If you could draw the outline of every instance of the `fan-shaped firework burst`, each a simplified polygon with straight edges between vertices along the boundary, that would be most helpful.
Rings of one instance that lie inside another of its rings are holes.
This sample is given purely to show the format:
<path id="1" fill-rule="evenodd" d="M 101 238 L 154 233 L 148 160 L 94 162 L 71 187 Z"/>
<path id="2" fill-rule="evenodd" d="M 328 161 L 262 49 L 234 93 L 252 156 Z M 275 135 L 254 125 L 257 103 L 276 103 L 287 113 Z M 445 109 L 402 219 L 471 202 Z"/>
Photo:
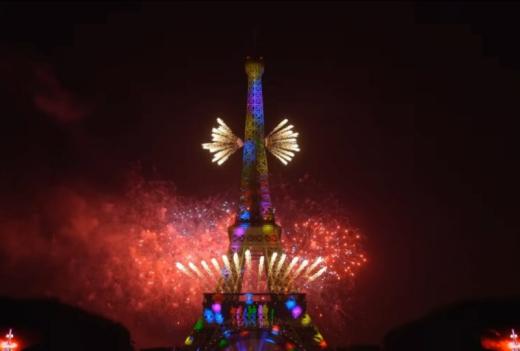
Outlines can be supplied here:
<path id="1" fill-rule="evenodd" d="M 300 151 L 297 141 L 298 133 L 293 131 L 294 125 L 286 125 L 289 121 L 285 119 L 277 125 L 268 135 L 265 140 L 266 146 L 271 153 L 285 165 L 292 160 L 296 152 Z"/>
<path id="2" fill-rule="evenodd" d="M 235 135 L 229 127 L 219 118 L 217 118 L 218 127 L 212 129 L 212 142 L 202 144 L 203 149 L 207 149 L 213 156 L 212 162 L 217 162 L 218 166 L 222 164 L 237 150 L 242 147 L 243 143 L 241 139 Z"/>

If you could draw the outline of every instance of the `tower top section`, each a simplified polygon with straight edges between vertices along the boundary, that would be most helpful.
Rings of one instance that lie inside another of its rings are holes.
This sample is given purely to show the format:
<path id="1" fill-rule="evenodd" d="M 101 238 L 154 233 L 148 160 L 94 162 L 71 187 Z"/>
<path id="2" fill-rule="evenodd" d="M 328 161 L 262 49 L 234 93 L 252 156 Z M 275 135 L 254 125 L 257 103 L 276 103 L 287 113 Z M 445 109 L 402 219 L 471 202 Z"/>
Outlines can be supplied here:
<path id="1" fill-rule="evenodd" d="M 260 79 L 264 72 L 264 64 L 263 59 L 262 57 L 256 58 L 247 57 L 246 59 L 245 66 L 245 71 L 249 79 Z"/>
<path id="2" fill-rule="evenodd" d="M 212 142 L 203 144 L 203 148 L 208 150 L 214 155 L 213 161 L 220 165 L 226 161 L 235 151 L 242 148 L 242 164 L 240 188 L 240 196 L 235 223 L 229 228 L 230 246 L 230 251 L 242 253 L 249 249 L 253 257 L 263 256 L 268 257 L 273 252 L 281 251 L 281 229 L 275 222 L 275 216 L 270 194 L 268 176 L 268 165 L 266 151 L 268 150 L 285 165 L 290 161 L 299 150 L 296 139 L 298 135 L 286 118 L 281 122 L 268 134 L 264 134 L 264 107 L 262 81 L 264 70 L 264 62 L 262 57 L 247 57 L 244 64 L 245 72 L 247 76 L 247 95 L 245 119 L 245 127 L 243 140 L 235 135 L 229 127 L 219 118 L 217 120 L 219 127 L 212 130 Z"/>
<path id="3" fill-rule="evenodd" d="M 265 146 L 264 125 L 264 112 L 262 86 L 261 78 L 264 71 L 264 65 L 262 59 L 257 59 L 247 58 L 245 64 L 245 71 L 248 77 L 247 90 L 247 98 L 245 124 L 242 171 L 241 180 L 241 194 L 237 222 L 246 223 L 263 224 L 267 222 L 274 223 L 274 212 L 271 203 L 268 181 L 268 169 Z"/>

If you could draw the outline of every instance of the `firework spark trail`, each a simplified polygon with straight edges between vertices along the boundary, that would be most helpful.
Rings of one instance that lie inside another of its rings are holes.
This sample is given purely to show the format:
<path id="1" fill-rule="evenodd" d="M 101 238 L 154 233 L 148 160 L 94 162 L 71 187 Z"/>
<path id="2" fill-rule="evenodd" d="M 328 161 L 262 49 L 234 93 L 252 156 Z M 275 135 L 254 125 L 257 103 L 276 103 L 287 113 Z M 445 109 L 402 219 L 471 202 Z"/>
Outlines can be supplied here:
<path id="1" fill-rule="evenodd" d="M 251 259 L 251 255 L 250 250 L 246 250 L 245 253 L 246 271 L 248 271 L 248 273 L 251 269 L 251 263 L 252 265 Z"/>
<path id="2" fill-rule="evenodd" d="M 297 141 L 297 138 L 299 134 L 293 131 L 294 126 L 290 125 L 286 126 L 289 120 L 284 119 L 271 131 L 265 139 L 267 149 L 286 166 L 292 159 L 296 152 L 300 151 Z"/>
<path id="3" fill-rule="evenodd" d="M 268 269 L 268 273 L 267 280 L 270 285 L 272 283 L 273 267 L 275 262 L 277 258 L 278 253 L 276 252 L 275 252 L 271 255 L 271 259 L 269 260 Z"/>
<path id="4" fill-rule="evenodd" d="M 240 283 L 241 269 L 240 259 L 239 258 L 237 253 L 235 252 L 233 255 L 233 260 L 235 269 L 234 280 L 235 280 L 234 287 L 234 291 L 237 291 L 238 293 Z"/>
<path id="5" fill-rule="evenodd" d="M 201 265 L 208 274 L 210 278 L 214 278 L 214 275 L 210 268 L 206 262 L 207 261 L 201 260 Z"/>
<path id="6" fill-rule="evenodd" d="M 217 272 L 217 274 L 220 274 L 222 270 L 221 269 L 219 264 L 216 258 L 212 258 L 211 260 L 211 264 L 212 263 L 214 267 Z"/>
<path id="7" fill-rule="evenodd" d="M 312 265 L 308 266 L 308 259 L 303 262 L 295 273 L 290 279 L 286 279 L 288 273 L 296 263 L 299 258 L 294 257 L 284 273 L 282 269 L 285 261 L 288 256 L 283 252 L 280 258 L 276 264 L 276 255 L 272 255 L 273 268 L 271 269 L 270 282 L 272 291 L 283 292 L 289 291 L 299 278 L 304 279 L 306 283 L 310 283 L 319 277 L 326 271 L 326 267 L 320 267 L 318 271 L 315 270 L 318 266 L 323 261 L 323 257 L 318 257 Z M 249 250 L 246 250 L 243 258 L 240 258 L 238 254 L 234 253 L 232 257 L 233 261 L 233 267 L 225 254 L 222 258 L 224 265 L 231 267 L 231 275 L 227 269 L 221 272 L 221 278 L 225 285 L 224 292 L 240 292 L 240 282 L 242 265 L 241 262 L 246 261 L 246 265 L 251 265 L 251 258 Z M 189 261 L 188 265 L 190 268 L 204 284 L 209 283 L 215 279 L 208 280 L 200 271 L 196 265 Z M 263 260 L 258 261 L 258 270 L 260 275 L 256 279 L 263 278 Z M 177 269 L 185 274 L 189 273 L 181 262 L 176 262 Z M 214 278 L 213 274 L 204 259 L 201 264 L 205 270 L 209 272 L 210 278 Z M 218 267 L 219 265 L 215 257 L 210 260 Z M 247 278 L 247 272 L 244 272 L 244 278 Z M 306 268 L 303 274 L 300 273 Z M 304 282 L 305 287 L 309 288 Z"/>
<path id="8" fill-rule="evenodd" d="M 297 263 L 299 259 L 298 255 L 291 260 L 291 261 L 284 274 L 283 279 L 287 279 L 287 278 L 290 274 L 292 270 Z"/>
<path id="9" fill-rule="evenodd" d="M 257 290 L 261 289 L 260 288 L 260 281 L 261 281 L 260 277 L 262 277 L 262 274 L 264 270 L 264 265 L 265 257 L 262 255 L 259 260 L 258 270 L 257 277 Z"/>
<path id="10" fill-rule="evenodd" d="M 297 279 L 303 270 L 308 264 L 309 261 L 306 259 L 304 259 L 298 268 L 292 276 L 293 277 L 291 277 L 293 281 Z"/>
<path id="11" fill-rule="evenodd" d="M 212 258 L 211 261 L 212 265 L 213 265 L 217 273 L 217 276 L 221 276 L 223 273 L 223 271 L 220 266 L 216 258 Z M 222 290 L 222 286 L 224 285 L 225 281 L 224 279 L 220 278 L 219 277 L 216 290 L 218 291 Z"/>
<path id="12" fill-rule="evenodd" d="M 226 161 L 230 156 L 240 148 L 244 144 L 240 138 L 233 134 L 232 130 L 228 127 L 222 119 L 217 118 L 218 127 L 212 129 L 212 142 L 202 144 L 203 149 L 207 149 L 213 156 L 212 162 L 217 162 L 218 165 L 220 165 Z"/>
<path id="13" fill-rule="evenodd" d="M 240 273 L 240 268 L 241 270 L 239 258 L 237 253 L 235 252 L 233 255 L 233 259 L 235 270 L 235 272 L 238 276 Z"/>
<path id="14" fill-rule="evenodd" d="M 193 272 L 195 272 L 195 273 L 199 278 L 204 279 L 203 275 L 202 274 L 198 268 L 191 262 L 189 262 L 188 265 Z"/>
<path id="15" fill-rule="evenodd" d="M 233 289 L 228 282 L 222 279 L 222 274 L 232 272 L 228 257 L 228 268 L 220 258 L 228 249 L 226 230 L 234 222 L 236 205 L 222 196 L 200 199 L 179 196 L 172 184 L 134 179 L 124 195 L 109 197 L 103 194 L 86 194 L 72 186 L 50 192 L 42 201 L 41 208 L 47 209 L 38 221 L 22 218 L 1 224 L 5 240 L 0 252 L 9 264 L 0 268 L 14 282 L 18 281 L 14 274 L 31 267 L 27 273 L 47 279 L 46 290 L 35 289 L 27 293 L 26 286 L 12 284 L 1 291 L 8 293 L 24 292 L 26 296 L 55 296 L 66 302 L 119 321 L 129 328 L 138 344 L 143 345 L 171 342 L 172 330 L 180 341 L 200 312 L 201 294 L 218 281 L 221 291 Z M 348 312 L 350 299 L 349 287 L 367 259 L 361 245 L 362 238 L 359 232 L 351 226 L 344 211 L 329 198 L 323 197 L 311 201 L 319 191 L 306 195 L 307 185 L 296 181 L 297 189 L 276 189 L 272 191 L 281 201 L 276 220 L 284 227 L 283 247 L 287 257 L 281 266 L 278 275 L 285 282 L 294 280 L 309 264 L 302 268 L 303 257 L 312 261 L 321 256 L 328 269 L 320 273 L 319 265 L 300 281 L 314 280 L 308 285 L 309 311 L 318 324 L 331 333 L 337 329 L 341 332 L 344 316 L 330 312 L 331 303 Z M 279 261 L 266 256 L 249 268 L 247 257 L 244 266 L 261 276 L 278 268 Z M 40 223 L 53 223 L 52 255 L 49 251 L 48 228 L 43 228 Z M 191 261 L 203 276 L 204 283 L 188 265 Z M 32 235 L 34 240 L 19 240 Z M 35 260 L 47 265 L 34 265 Z M 55 268 L 50 275 L 49 265 Z M 213 271 L 214 281 L 208 278 Z M 60 213 L 56 221 L 54 213 Z"/>
<path id="16" fill-rule="evenodd" d="M 323 274 L 327 269 L 327 267 L 322 267 L 319 271 L 315 273 L 308 278 L 307 282 L 309 282 L 309 283 L 313 281 Z"/>
<path id="17" fill-rule="evenodd" d="M 276 267 L 275 273 L 275 277 L 277 277 L 283 265 L 287 255 L 284 253 L 283 253 Z"/>
<path id="18" fill-rule="evenodd" d="M 188 272 L 183 264 L 179 262 L 177 262 L 176 265 L 179 270 L 180 271 L 185 274 L 189 277 L 192 277 L 190 273 Z"/>
<path id="19" fill-rule="evenodd" d="M 231 265 L 231 264 L 227 255 L 222 255 L 222 260 L 224 264 L 225 268 L 223 272 L 223 279 L 225 288 L 225 292 L 234 292 L 235 288 L 235 279 Z"/>
<path id="20" fill-rule="evenodd" d="M 319 264 L 323 261 L 323 259 L 322 257 L 318 257 L 305 271 L 303 274 L 303 276 L 309 276 L 309 275 L 318 265 Z"/>
<path id="21" fill-rule="evenodd" d="M 244 258 L 244 270 L 243 277 L 242 288 L 247 290 L 252 291 L 254 286 L 255 286 L 255 277 L 252 276 L 252 259 L 250 250 L 249 249 L 245 251 Z"/>
<path id="22" fill-rule="evenodd" d="M 228 273 L 231 273 L 232 272 L 230 262 L 227 255 L 222 255 L 222 259 L 224 263 L 226 269 Z"/>

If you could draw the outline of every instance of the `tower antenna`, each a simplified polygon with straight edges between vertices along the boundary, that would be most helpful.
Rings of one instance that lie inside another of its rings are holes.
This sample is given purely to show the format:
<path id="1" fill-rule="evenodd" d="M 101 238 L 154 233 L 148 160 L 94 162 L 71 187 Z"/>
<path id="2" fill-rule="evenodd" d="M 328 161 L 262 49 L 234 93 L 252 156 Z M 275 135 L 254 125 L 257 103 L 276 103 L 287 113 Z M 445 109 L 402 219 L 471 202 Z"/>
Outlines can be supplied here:
<path id="1" fill-rule="evenodd" d="M 256 26 L 253 30 L 253 43 L 252 56 L 255 57 L 256 57 L 258 53 L 257 50 L 257 45 L 258 29 Z"/>

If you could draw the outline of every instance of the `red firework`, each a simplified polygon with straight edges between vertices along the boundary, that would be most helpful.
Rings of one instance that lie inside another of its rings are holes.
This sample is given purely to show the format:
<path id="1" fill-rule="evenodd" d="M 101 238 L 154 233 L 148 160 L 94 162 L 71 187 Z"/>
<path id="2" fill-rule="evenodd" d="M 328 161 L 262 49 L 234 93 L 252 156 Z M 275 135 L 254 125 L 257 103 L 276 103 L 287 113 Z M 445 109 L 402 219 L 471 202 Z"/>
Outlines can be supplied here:
<path id="1" fill-rule="evenodd" d="M 118 198 L 81 193 L 72 187 L 54 189 L 41 203 L 40 217 L 29 220 L 14 220 L 3 224 L 7 234 L 2 250 L 7 262 L 2 273 L 6 276 L 12 272 L 42 276 L 42 282 L 31 287 L 11 285 L 6 292 L 17 296 L 56 296 L 64 301 L 119 321 L 129 328 L 138 346 L 179 343 L 200 312 L 201 294 L 213 288 L 185 277 L 175 266 L 176 261 L 195 261 L 220 256 L 227 251 L 227 228 L 233 221 L 236 208 L 224 195 L 198 199 L 180 196 L 172 184 L 165 182 L 149 182 L 139 179 L 134 180 L 126 193 Z M 349 222 L 345 212 L 328 198 L 312 200 L 301 193 L 301 185 L 289 188 L 283 187 L 274 191 L 284 205 L 277 217 L 284 229 L 284 248 L 288 254 L 312 259 L 322 256 L 328 268 L 325 274 L 304 289 L 312 302 L 312 313 L 329 332 L 340 329 L 345 321 L 349 292 L 357 272 L 367 260 L 361 245 L 362 236 Z M 20 236 L 32 236 L 30 243 L 20 241 Z M 52 235 L 45 235 L 45 229 L 51 227 Z"/>

